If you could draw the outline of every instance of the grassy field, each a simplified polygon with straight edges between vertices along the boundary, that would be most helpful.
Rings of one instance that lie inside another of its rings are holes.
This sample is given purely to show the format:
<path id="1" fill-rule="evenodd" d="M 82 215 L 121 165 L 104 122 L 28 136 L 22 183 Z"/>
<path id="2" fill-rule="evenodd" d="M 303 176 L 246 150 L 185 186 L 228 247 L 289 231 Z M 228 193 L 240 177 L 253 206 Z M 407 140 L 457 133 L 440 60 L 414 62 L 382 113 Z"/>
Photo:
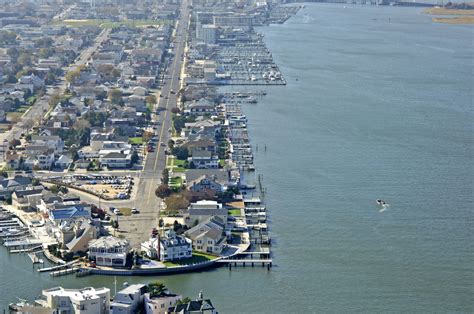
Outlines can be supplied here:
<path id="1" fill-rule="evenodd" d="M 181 187 L 183 182 L 182 183 L 182 178 L 180 177 L 172 177 L 171 179 L 170 177 L 169 186 L 172 188 L 179 188 Z"/>
<path id="2" fill-rule="evenodd" d="M 26 101 L 31 105 L 33 105 L 36 101 L 37 100 L 36 96 L 32 96 L 28 97 Z"/>
<path id="3" fill-rule="evenodd" d="M 143 137 L 132 137 L 130 138 L 129 139 L 129 144 L 131 144 L 140 145 L 144 143 Z"/>
<path id="4" fill-rule="evenodd" d="M 176 173 L 184 172 L 186 169 L 184 168 L 185 162 L 184 160 L 179 160 L 173 157 L 169 157 L 167 160 L 167 167 L 168 167 L 170 171 L 172 171 Z"/>
<path id="5" fill-rule="evenodd" d="M 163 264 L 167 267 L 174 267 L 178 266 L 187 265 L 206 262 L 211 260 L 217 258 L 217 256 L 207 254 L 198 252 L 194 252 L 191 258 L 187 259 L 177 260 L 170 262 L 163 262 Z"/>
<path id="6" fill-rule="evenodd" d="M 474 15 L 474 10 L 469 10 L 453 9 L 437 7 L 433 7 L 435 8 L 428 8 L 424 10 L 424 14 L 425 13 L 433 15 Z"/>
<path id="7" fill-rule="evenodd" d="M 100 27 L 106 29 L 110 29 L 117 28 L 123 26 L 135 27 L 139 27 L 156 26 L 166 24 L 171 24 L 171 20 L 129 20 L 113 21 L 101 19 L 87 19 L 83 20 L 64 20 L 58 23 L 72 27 L 89 26 L 95 26 Z"/>
<path id="8" fill-rule="evenodd" d="M 443 18 L 432 18 L 432 20 L 433 22 L 449 24 L 474 24 L 474 16 L 457 16 L 459 17 Z"/>
<path id="9" fill-rule="evenodd" d="M 241 214 L 241 210 L 239 209 L 231 209 L 233 210 L 228 210 L 228 214 L 234 216 L 240 216 Z"/>

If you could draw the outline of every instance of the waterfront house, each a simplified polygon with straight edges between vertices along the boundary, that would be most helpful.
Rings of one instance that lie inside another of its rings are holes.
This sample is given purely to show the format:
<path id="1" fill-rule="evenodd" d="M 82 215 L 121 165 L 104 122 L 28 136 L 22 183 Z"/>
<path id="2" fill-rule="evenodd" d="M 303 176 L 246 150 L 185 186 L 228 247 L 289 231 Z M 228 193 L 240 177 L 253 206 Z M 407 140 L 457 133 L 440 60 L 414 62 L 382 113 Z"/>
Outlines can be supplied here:
<path id="1" fill-rule="evenodd" d="M 197 151 L 195 150 L 191 152 L 191 157 L 188 158 L 188 160 L 195 168 L 200 169 L 215 169 L 219 167 L 219 160 L 218 156 L 209 151 Z"/>
<path id="2" fill-rule="evenodd" d="M 93 225 L 89 219 L 79 219 L 75 221 L 65 221 L 60 224 L 55 230 L 54 234 L 63 248 L 71 252 L 77 253 L 78 252 L 86 252 L 89 247 L 89 242 L 97 238 L 98 232 L 98 228 L 94 225 Z"/>
<path id="3" fill-rule="evenodd" d="M 194 115 L 216 115 L 216 107 L 213 103 L 208 100 L 204 98 L 199 99 L 201 100 L 196 101 L 186 102 L 185 104 L 185 108 L 184 113 Z"/>
<path id="4" fill-rule="evenodd" d="M 143 307 L 144 300 L 144 296 L 146 292 L 146 285 L 142 284 L 133 284 L 117 292 L 111 304 L 111 314 L 131 314 L 139 312 Z"/>
<path id="5" fill-rule="evenodd" d="M 214 137 L 215 136 L 212 136 L 208 137 L 201 137 L 194 139 L 189 138 L 187 142 L 181 146 L 187 148 L 189 152 L 198 151 L 208 151 L 213 153 L 217 153 L 218 146 Z"/>
<path id="6" fill-rule="evenodd" d="M 188 169 L 185 174 L 185 185 L 193 192 L 199 192 L 211 190 L 217 193 L 225 191 L 230 184 L 229 179 L 229 171 L 222 169 Z"/>
<path id="7" fill-rule="evenodd" d="M 190 204 L 188 208 L 188 221 L 189 221 L 188 225 L 190 224 L 192 225 L 197 222 L 198 224 L 207 220 L 214 216 L 219 217 L 222 221 L 226 223 L 228 217 L 228 213 L 227 209 L 223 208 L 222 204 L 215 201 L 202 200 L 197 202 Z"/>
<path id="8" fill-rule="evenodd" d="M 223 220 L 218 217 L 212 217 L 207 220 L 186 231 L 185 235 L 191 239 L 193 244 L 193 249 L 197 251 L 207 253 L 219 255 L 222 251 L 226 243 L 225 224 Z"/>
<path id="9" fill-rule="evenodd" d="M 169 314 L 190 314 L 194 313 L 207 314 L 218 314 L 210 299 L 203 299 L 202 292 L 200 292 L 198 299 L 190 301 L 186 303 L 181 303 L 169 308 L 168 311 Z"/>
<path id="10" fill-rule="evenodd" d="M 147 241 L 142 244 L 141 249 L 151 258 L 156 258 L 162 261 L 170 261 L 180 259 L 184 259 L 192 257 L 192 241 L 184 236 L 182 235 L 177 235 L 172 229 L 165 231 L 163 236 L 152 237 Z"/>
<path id="11" fill-rule="evenodd" d="M 50 309 L 52 313 L 69 313 L 92 314 L 106 314 L 110 312 L 110 290 L 107 288 L 95 288 L 89 287 L 81 289 L 67 289 L 60 287 L 53 288 L 42 290 L 42 297 L 34 302 L 46 309 Z"/>
<path id="12" fill-rule="evenodd" d="M 89 251 L 88 255 L 89 259 L 94 261 L 98 266 L 121 267 L 125 267 L 127 259 L 127 256 L 130 250 L 130 246 L 128 241 L 124 239 L 120 239 L 112 236 L 107 236 L 89 242 Z"/>
<path id="13" fill-rule="evenodd" d="M 164 292 L 158 295 L 152 296 L 148 293 L 145 294 L 144 299 L 145 314 L 167 314 L 170 307 L 176 306 L 177 302 L 182 300 L 182 296 L 167 292 Z"/>
<path id="14" fill-rule="evenodd" d="M 62 222 L 67 221 L 72 221 L 80 219 L 91 219 L 91 209 L 90 205 L 80 203 L 73 201 L 69 202 L 56 202 L 52 204 L 47 204 L 45 207 L 43 202 L 38 206 L 40 210 L 45 211 L 54 225 L 59 226 Z"/>

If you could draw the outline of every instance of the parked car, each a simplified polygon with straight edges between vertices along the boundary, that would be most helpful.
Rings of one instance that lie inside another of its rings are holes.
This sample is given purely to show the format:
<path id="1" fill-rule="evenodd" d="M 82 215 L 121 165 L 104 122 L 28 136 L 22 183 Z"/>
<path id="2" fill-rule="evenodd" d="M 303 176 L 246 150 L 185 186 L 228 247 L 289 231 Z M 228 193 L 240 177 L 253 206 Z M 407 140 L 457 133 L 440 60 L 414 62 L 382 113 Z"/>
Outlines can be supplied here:
<path id="1" fill-rule="evenodd" d="M 115 215 L 121 215 L 122 214 L 120 210 L 117 208 L 115 208 L 113 212 L 114 212 Z"/>
<path id="2" fill-rule="evenodd" d="M 131 211 L 132 214 L 138 214 L 140 211 L 136 208 L 132 208 Z"/>

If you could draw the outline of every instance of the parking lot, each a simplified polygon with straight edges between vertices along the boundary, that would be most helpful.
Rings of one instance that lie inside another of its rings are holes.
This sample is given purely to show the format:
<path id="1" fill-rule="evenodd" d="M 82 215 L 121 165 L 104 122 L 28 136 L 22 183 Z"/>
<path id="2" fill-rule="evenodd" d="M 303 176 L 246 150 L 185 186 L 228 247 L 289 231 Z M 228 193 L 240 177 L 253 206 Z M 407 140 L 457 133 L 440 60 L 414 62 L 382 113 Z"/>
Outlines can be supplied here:
<path id="1" fill-rule="evenodd" d="M 72 187 L 74 187 L 99 196 L 105 199 L 129 199 L 131 194 L 134 183 L 134 179 L 131 175 L 125 176 L 103 175 L 74 175 L 70 176 L 66 176 L 57 180 L 54 178 L 50 178 L 50 180 L 59 181 Z"/>

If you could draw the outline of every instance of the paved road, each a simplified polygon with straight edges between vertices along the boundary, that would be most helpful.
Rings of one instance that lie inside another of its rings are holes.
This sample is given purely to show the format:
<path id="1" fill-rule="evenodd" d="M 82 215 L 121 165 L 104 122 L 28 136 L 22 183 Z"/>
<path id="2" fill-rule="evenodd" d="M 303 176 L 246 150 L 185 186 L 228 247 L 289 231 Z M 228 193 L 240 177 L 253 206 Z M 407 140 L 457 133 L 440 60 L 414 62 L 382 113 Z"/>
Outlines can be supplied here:
<path id="1" fill-rule="evenodd" d="M 145 159 L 143 169 L 139 177 L 137 194 L 134 200 L 129 203 L 140 210 L 140 214 L 138 214 L 126 217 L 122 216 L 119 219 L 120 228 L 125 232 L 125 236 L 130 240 L 133 247 L 139 247 L 139 243 L 149 238 L 152 229 L 157 227 L 161 200 L 156 197 L 154 193 L 161 180 L 162 172 L 166 164 L 166 157 L 165 150 L 168 142 L 171 136 L 171 109 L 177 106 L 178 99 L 176 94 L 180 88 L 180 75 L 183 65 L 181 57 L 184 51 L 185 45 L 184 36 L 187 32 L 189 17 L 188 1 L 184 0 L 181 4 L 181 14 L 174 32 L 178 35 L 173 51 L 174 56 L 165 76 L 170 79 L 165 79 L 165 84 L 161 90 L 161 97 L 157 96 L 158 102 L 155 113 L 158 113 L 151 118 L 156 121 L 157 127 L 154 134 L 158 137 L 158 142 L 153 152 L 148 153 Z"/>
<path id="2" fill-rule="evenodd" d="M 0 142 L 9 141 L 20 138 L 21 133 L 25 132 L 27 124 L 28 124 L 32 121 L 39 123 L 42 117 L 45 115 L 49 108 L 49 100 L 52 95 L 57 94 L 62 95 L 66 88 L 67 83 L 64 77 L 61 77 L 56 85 L 48 87 L 44 96 L 37 101 L 35 103 L 22 117 L 21 121 L 20 121 L 13 126 L 11 130 L 5 132 L 0 134 Z M 111 30 L 103 30 L 96 38 L 94 44 L 90 47 L 82 51 L 73 65 L 64 69 L 65 73 L 80 66 L 85 64 L 96 50 L 107 40 Z"/>

